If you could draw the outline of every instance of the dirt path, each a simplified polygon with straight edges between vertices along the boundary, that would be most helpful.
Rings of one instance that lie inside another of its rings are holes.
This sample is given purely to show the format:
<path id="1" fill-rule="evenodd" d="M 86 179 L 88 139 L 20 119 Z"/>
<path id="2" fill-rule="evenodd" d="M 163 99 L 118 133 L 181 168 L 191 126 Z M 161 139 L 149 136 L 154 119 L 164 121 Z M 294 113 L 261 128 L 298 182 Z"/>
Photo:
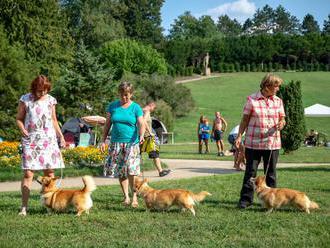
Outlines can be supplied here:
<path id="1" fill-rule="evenodd" d="M 143 173 L 145 177 L 152 181 L 169 180 L 195 177 L 216 175 L 221 174 L 225 174 L 242 173 L 244 172 L 238 172 L 233 169 L 233 162 L 231 161 L 198 160 L 190 160 L 168 159 L 162 159 L 162 162 L 166 163 L 173 172 L 167 176 L 163 177 L 159 177 L 157 171 L 148 171 Z M 81 177 L 76 177 L 72 178 L 64 178 L 62 181 L 61 187 L 66 188 L 77 187 L 81 187 L 83 183 L 82 182 Z M 20 191 L 20 182 L 16 181 L 17 182 L 6 182 L 0 183 L 0 192 L 15 191 Z M 105 185 L 118 185 L 118 179 L 112 178 L 103 177 L 94 177 L 95 181 L 98 186 Z M 311 166 L 320 165 L 320 163 L 307 163 L 303 164 L 291 163 L 279 163 L 277 167 L 279 168 L 298 167 L 304 167 Z M 39 190 L 40 186 L 35 180 L 32 185 L 32 190 Z"/>

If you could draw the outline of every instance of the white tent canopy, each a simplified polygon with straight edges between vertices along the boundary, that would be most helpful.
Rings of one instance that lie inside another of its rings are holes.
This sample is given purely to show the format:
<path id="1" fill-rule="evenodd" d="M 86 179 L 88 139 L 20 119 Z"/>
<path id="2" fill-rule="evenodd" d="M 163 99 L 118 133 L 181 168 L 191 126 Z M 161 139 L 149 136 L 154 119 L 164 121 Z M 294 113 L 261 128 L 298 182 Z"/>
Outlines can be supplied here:
<path id="1" fill-rule="evenodd" d="M 304 113 L 306 117 L 330 117 L 330 107 L 320 104 L 315 104 L 313 105 L 308 107 L 304 109 Z"/>

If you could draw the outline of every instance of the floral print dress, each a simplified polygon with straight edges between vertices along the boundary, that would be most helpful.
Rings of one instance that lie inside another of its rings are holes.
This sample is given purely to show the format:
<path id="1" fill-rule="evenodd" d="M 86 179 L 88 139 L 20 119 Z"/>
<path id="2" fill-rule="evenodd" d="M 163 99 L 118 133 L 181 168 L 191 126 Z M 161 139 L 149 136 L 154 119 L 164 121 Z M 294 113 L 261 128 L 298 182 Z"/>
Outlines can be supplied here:
<path id="1" fill-rule="evenodd" d="M 34 101 L 34 96 L 31 93 L 21 96 L 20 101 L 24 103 L 26 110 L 26 114 L 24 124 L 25 128 L 28 132 L 30 136 L 22 138 L 22 170 L 37 170 L 52 169 L 64 167 L 64 165 L 57 141 L 56 134 L 52 119 L 52 107 L 57 104 L 56 99 L 50 95 L 46 95 L 45 99 Z"/>

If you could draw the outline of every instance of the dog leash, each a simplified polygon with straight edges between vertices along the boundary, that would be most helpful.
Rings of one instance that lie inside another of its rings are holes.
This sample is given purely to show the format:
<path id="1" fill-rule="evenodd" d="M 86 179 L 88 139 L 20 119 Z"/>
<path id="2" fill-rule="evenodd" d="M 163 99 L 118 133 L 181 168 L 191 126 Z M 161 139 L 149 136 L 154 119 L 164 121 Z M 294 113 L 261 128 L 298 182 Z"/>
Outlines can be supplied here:
<path id="1" fill-rule="evenodd" d="M 60 150 L 60 155 L 62 162 L 62 164 L 60 170 L 60 178 L 61 179 L 57 180 L 56 185 L 57 188 L 60 188 L 61 186 L 62 181 L 63 177 L 63 173 L 64 161 L 62 154 L 61 148 Z"/>

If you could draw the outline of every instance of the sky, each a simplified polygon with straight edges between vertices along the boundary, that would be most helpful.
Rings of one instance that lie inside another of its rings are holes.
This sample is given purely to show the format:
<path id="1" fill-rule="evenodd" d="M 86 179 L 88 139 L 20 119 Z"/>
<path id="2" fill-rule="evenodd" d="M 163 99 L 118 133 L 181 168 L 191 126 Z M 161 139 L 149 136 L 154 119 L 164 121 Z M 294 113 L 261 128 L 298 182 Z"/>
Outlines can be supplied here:
<path id="1" fill-rule="evenodd" d="M 218 16 L 226 14 L 232 19 L 236 18 L 242 25 L 247 18 L 251 18 L 257 9 L 263 7 L 267 4 L 271 6 L 274 10 L 278 5 L 282 5 L 285 9 L 298 18 L 301 23 L 307 13 L 312 14 L 317 21 L 322 31 L 323 28 L 323 22 L 327 19 L 330 12 L 330 0 L 286 0 L 282 1 L 276 0 L 271 0 L 267 1 L 263 0 L 166 0 L 161 10 L 162 18 L 162 26 L 164 29 L 164 34 L 168 34 L 168 31 L 176 19 L 186 11 L 190 11 L 192 15 L 198 18 L 203 15 L 210 15 L 216 23 Z"/>

